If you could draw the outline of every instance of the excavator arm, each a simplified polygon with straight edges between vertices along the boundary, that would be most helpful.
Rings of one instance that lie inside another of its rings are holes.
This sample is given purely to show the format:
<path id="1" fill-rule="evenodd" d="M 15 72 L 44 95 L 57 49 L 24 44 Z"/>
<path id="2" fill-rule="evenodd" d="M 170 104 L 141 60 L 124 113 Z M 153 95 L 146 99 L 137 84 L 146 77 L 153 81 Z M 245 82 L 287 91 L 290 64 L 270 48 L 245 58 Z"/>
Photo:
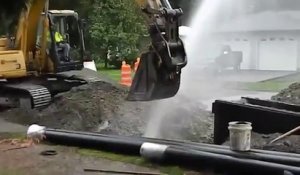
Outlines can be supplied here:
<path id="1" fill-rule="evenodd" d="M 187 60 L 183 42 L 182 41 L 179 36 L 179 18 L 183 15 L 183 11 L 180 9 L 173 9 L 168 0 L 147 0 L 143 10 L 149 18 L 149 28 L 148 28 L 151 39 L 151 44 L 148 52 L 142 54 L 140 63 L 136 73 L 127 99 L 131 101 L 147 101 L 168 98 L 172 97 L 177 94 L 180 86 L 181 69 L 187 64 Z"/>

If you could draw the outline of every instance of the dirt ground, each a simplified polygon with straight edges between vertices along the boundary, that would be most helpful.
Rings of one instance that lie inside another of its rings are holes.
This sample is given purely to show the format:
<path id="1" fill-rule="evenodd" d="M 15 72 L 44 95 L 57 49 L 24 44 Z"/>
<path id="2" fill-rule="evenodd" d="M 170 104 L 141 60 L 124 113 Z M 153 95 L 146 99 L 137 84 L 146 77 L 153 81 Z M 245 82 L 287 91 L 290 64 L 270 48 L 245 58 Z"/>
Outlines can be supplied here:
<path id="1" fill-rule="evenodd" d="M 213 136 L 213 116 L 202 104 L 183 97 L 178 97 L 162 101 L 146 102 L 132 102 L 126 101 L 128 89 L 119 85 L 100 74 L 85 69 L 83 72 L 76 73 L 76 75 L 87 80 L 89 84 L 74 88 L 70 91 L 59 95 L 55 97 L 52 104 L 44 109 L 38 110 L 27 110 L 13 109 L 5 110 L 0 113 L 0 119 L 25 126 L 33 124 L 37 124 L 52 128 L 85 131 L 93 131 L 108 134 L 112 134 L 132 136 L 142 136 L 184 140 L 211 143 Z M 11 172 L 13 170 L 19 170 L 24 171 L 29 174 L 54 174 L 82 174 L 83 168 L 100 168 L 124 169 L 128 171 L 135 170 L 157 172 L 157 170 L 109 160 L 83 156 L 78 154 L 75 148 L 60 147 L 45 145 L 39 145 L 31 148 L 9 151 L 0 154 L 0 170 Z M 270 146 L 269 141 L 281 134 L 262 135 L 253 133 L 252 146 L 256 148 L 300 153 L 300 138 L 297 136 L 291 136 Z M 272 98 L 284 101 L 288 100 L 294 103 L 300 102 L 300 85 L 295 84 L 291 86 L 290 90 L 284 90 L 278 95 Z M 40 156 L 40 152 L 49 149 L 55 149 L 59 154 L 55 156 Z M 0 145 L 0 150 L 5 148 L 8 145 Z M 6 157 L 10 157 L 9 161 L 6 161 Z M 49 169 L 49 165 L 54 168 Z M 25 160 L 29 160 L 21 164 Z"/>
<path id="2" fill-rule="evenodd" d="M 259 149 L 275 151 L 286 152 L 292 153 L 296 153 L 300 154 L 300 136 L 294 135 L 287 137 L 274 143 L 270 143 L 272 140 L 282 135 L 283 134 L 278 133 L 270 134 L 264 135 L 266 134 L 261 134 L 255 133 L 253 132 L 251 136 L 251 148 L 255 149 Z M 227 141 L 222 145 L 230 145 L 230 143 L 231 142 Z"/>
<path id="3" fill-rule="evenodd" d="M 270 141 L 276 138 L 282 134 L 283 133 L 276 133 L 268 135 L 261 135 L 254 133 L 253 138 L 253 142 L 254 140 L 253 146 L 260 149 L 265 149 L 277 151 L 291 152 L 296 153 L 300 153 L 300 135 L 294 135 L 287 137 L 272 144 L 269 144 Z M 277 94 L 270 98 L 273 100 L 287 103 L 291 104 L 300 105 L 300 83 L 292 83 L 288 88 L 284 89 Z"/>
<path id="4" fill-rule="evenodd" d="M 259 149 L 263 149 L 268 150 L 285 152 L 296 153 L 300 154 L 300 136 L 295 135 L 289 136 L 285 138 L 274 143 L 271 143 L 269 142 L 283 134 L 278 133 L 267 135 L 262 135 L 254 133 L 253 136 L 254 144 L 253 142 L 253 147 Z"/>
<path id="5" fill-rule="evenodd" d="M 108 134 L 112 134 L 132 136 L 138 136 L 155 137 L 169 139 L 176 139 L 200 142 L 212 143 L 213 133 L 213 115 L 202 104 L 179 95 L 173 98 L 161 101 L 145 102 L 134 102 L 126 101 L 126 97 L 128 92 L 128 88 L 122 87 L 116 82 L 112 81 L 107 77 L 96 72 L 85 69 L 83 71 L 75 72 L 68 72 L 69 75 L 75 75 L 88 81 L 89 84 L 74 88 L 70 91 L 56 96 L 51 105 L 44 109 L 40 110 L 28 110 L 12 109 L 4 111 L 0 113 L 0 118 L 4 119 L 11 122 L 21 124 L 27 126 L 34 123 L 51 128 L 85 131 L 93 131 Z M 297 98 L 300 104 L 300 84 L 292 84 L 289 89 L 284 90 L 277 95 L 273 97 L 273 99 L 295 103 L 297 104 Z M 260 140 L 258 146 L 266 145 L 268 138 L 271 138 L 275 135 L 265 136 L 261 135 L 252 140 Z M 166 109 L 164 110 L 156 110 L 158 109 Z"/>
<path id="6" fill-rule="evenodd" d="M 10 174 L 18 175 L 50 175 L 54 174 L 59 175 L 67 175 L 100 174 L 106 175 L 107 174 L 115 174 L 113 173 L 89 173 L 84 171 L 84 169 L 110 170 L 125 171 L 144 172 L 155 173 L 159 173 L 160 171 L 156 169 L 152 168 L 148 168 L 127 163 L 117 162 L 119 161 L 113 161 L 106 159 L 98 158 L 91 156 L 82 156 L 78 151 L 78 149 L 74 148 L 57 146 L 39 145 L 34 146 L 29 148 L 16 150 L 2 151 L 13 147 L 9 144 L 0 144 L 0 150 L 2 150 L 0 156 L 0 175 L 12 175 Z M 55 150 L 57 154 L 51 156 L 47 156 L 40 154 L 44 151 L 48 151 L 49 150 Z"/>
<path id="7" fill-rule="evenodd" d="M 212 118 L 210 113 L 203 110 L 197 105 L 191 103 L 187 99 L 181 106 L 176 99 L 163 102 L 172 110 L 157 113 L 156 107 L 162 104 L 156 101 L 152 102 L 130 102 L 126 100 L 128 89 L 119 85 L 103 75 L 84 69 L 83 71 L 77 72 L 69 72 L 68 75 L 75 75 L 88 81 L 88 84 L 78 87 L 73 88 L 71 91 L 57 95 L 54 99 L 52 104 L 43 109 L 37 110 L 11 109 L 0 112 L 0 120 L 8 122 L 9 126 L 14 126 L 20 131 L 17 124 L 27 127 L 32 124 L 37 124 L 52 128 L 64 129 L 82 131 L 93 131 L 107 134 L 111 134 L 135 136 L 142 136 L 146 134 L 147 129 L 151 128 L 148 123 L 161 126 L 155 129 L 160 138 L 192 140 L 202 140 L 205 142 L 210 142 L 212 131 Z M 73 174 L 85 174 L 82 169 L 86 167 L 93 168 L 107 168 L 115 170 L 138 171 L 145 171 L 158 172 L 155 168 L 151 169 L 120 162 L 116 161 L 112 161 L 79 155 L 74 148 L 59 147 L 46 145 L 39 145 L 31 148 L 9 151 L 0 154 L 0 174 L 10 174 L 15 171 L 19 174 Z M 57 156 L 41 156 L 40 151 L 48 149 L 54 149 L 59 152 Z M 0 145 L 0 150 L 10 145 Z M 154 119 L 158 116 L 161 118 L 157 123 Z M 204 116 L 207 122 L 202 122 Z M 193 172 L 188 172 L 191 174 L 200 174 Z M 13 131 L 12 127 L 7 129 Z M 22 126 L 20 130 L 25 130 Z M 6 157 L 10 157 L 8 162 Z M 8 128 L 3 128 L 4 131 Z"/>
<path id="8" fill-rule="evenodd" d="M 276 95 L 272 97 L 272 100 L 274 100 L 288 103 L 293 104 L 299 105 L 300 103 L 300 83 L 292 83 L 288 88 L 284 89 L 281 91 Z"/>

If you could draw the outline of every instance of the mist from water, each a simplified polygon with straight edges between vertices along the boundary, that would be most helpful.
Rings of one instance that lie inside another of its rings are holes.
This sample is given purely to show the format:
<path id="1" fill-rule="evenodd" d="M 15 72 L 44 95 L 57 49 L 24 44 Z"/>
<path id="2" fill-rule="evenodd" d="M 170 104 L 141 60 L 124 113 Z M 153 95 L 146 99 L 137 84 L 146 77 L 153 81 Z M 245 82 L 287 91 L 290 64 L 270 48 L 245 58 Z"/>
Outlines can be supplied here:
<path id="1" fill-rule="evenodd" d="M 149 115 L 151 116 L 144 137 L 150 137 L 165 138 L 162 134 L 162 130 L 170 130 L 168 134 L 176 135 L 177 133 L 168 128 L 171 122 L 180 124 L 181 121 L 189 118 L 186 113 L 180 111 L 190 112 L 198 110 L 197 107 L 200 108 L 207 109 L 203 103 L 205 101 L 237 94 L 228 88 L 223 88 L 227 85 L 223 78 L 222 74 L 216 74 L 211 72 L 210 69 L 205 69 L 205 66 L 209 65 L 217 55 L 220 55 L 220 51 L 214 49 L 213 45 L 217 43 L 219 38 L 218 39 L 217 31 L 229 20 L 233 17 L 246 14 L 244 13 L 251 8 L 251 5 L 242 4 L 250 1 L 230 0 L 205 0 L 200 3 L 199 4 L 191 18 L 190 23 L 191 30 L 184 40 L 188 61 L 188 65 L 183 70 L 180 90 L 175 97 L 168 99 L 157 101 Z M 206 122 L 207 116 L 202 117 L 200 113 L 199 116 L 201 121 Z M 256 24 L 246 24 L 250 26 Z"/>
<path id="2" fill-rule="evenodd" d="M 220 6 L 222 1 L 218 0 L 205 0 L 204 2 L 198 4 L 198 9 L 195 10 L 195 14 L 190 22 L 190 26 L 192 30 L 188 32 L 188 35 L 184 39 L 185 46 L 188 59 L 188 65 L 183 69 L 182 76 L 181 87 L 178 93 L 175 97 L 158 101 L 156 103 L 153 107 L 153 109 L 150 114 L 150 119 L 145 133 L 145 137 L 162 137 L 161 132 L 162 128 L 169 124 L 165 122 L 172 120 L 172 112 L 179 108 L 186 107 L 188 108 L 191 103 L 196 104 L 198 100 L 202 99 L 196 96 L 204 94 L 209 96 L 207 90 L 211 88 L 206 88 L 204 87 L 215 86 L 213 83 L 204 84 L 200 85 L 198 81 L 204 78 L 203 72 L 200 73 L 200 69 L 198 65 L 202 66 L 201 65 L 201 50 L 206 49 L 201 46 L 205 46 L 205 41 L 209 39 L 208 33 L 213 26 Z M 166 117 L 170 117 L 170 119 L 166 119 Z"/>

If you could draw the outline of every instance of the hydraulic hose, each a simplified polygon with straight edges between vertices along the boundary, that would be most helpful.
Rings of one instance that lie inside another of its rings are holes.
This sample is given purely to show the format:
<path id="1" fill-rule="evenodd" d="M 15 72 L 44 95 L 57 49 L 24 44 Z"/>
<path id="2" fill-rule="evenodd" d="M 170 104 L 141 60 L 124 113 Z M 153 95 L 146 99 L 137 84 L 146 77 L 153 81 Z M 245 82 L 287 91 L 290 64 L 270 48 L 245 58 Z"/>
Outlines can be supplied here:
<path id="1" fill-rule="evenodd" d="M 170 0 L 163 0 L 161 1 L 163 5 L 163 6 L 167 8 L 168 9 L 173 9 L 169 1 Z"/>

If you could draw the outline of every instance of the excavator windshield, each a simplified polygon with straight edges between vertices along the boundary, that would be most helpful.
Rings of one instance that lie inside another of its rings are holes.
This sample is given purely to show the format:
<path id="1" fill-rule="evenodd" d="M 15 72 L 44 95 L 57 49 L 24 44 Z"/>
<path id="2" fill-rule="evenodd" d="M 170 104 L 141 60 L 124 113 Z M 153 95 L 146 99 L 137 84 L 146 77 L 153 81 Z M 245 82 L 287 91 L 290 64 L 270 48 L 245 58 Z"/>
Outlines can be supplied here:
<path id="1" fill-rule="evenodd" d="M 77 13 L 73 11 L 69 10 L 50 10 L 49 15 L 51 23 L 49 26 L 53 26 L 49 28 L 54 34 L 54 40 L 51 39 L 50 32 L 48 28 L 47 39 L 47 48 L 50 49 L 52 42 L 57 42 L 57 37 L 62 38 L 62 42 L 69 45 L 70 47 L 68 51 L 69 56 L 72 60 L 76 61 L 80 61 L 82 58 L 84 50 L 84 40 L 82 40 L 80 35 L 81 31 L 80 27 L 79 29 L 78 17 Z M 43 29 L 43 21 L 44 15 L 42 15 L 40 21 L 38 30 L 37 45 L 39 48 L 40 39 L 42 35 Z M 59 46 L 57 50 L 58 51 L 58 55 L 63 56 L 64 52 Z M 48 50 L 48 54 L 50 54 L 49 52 Z"/>

